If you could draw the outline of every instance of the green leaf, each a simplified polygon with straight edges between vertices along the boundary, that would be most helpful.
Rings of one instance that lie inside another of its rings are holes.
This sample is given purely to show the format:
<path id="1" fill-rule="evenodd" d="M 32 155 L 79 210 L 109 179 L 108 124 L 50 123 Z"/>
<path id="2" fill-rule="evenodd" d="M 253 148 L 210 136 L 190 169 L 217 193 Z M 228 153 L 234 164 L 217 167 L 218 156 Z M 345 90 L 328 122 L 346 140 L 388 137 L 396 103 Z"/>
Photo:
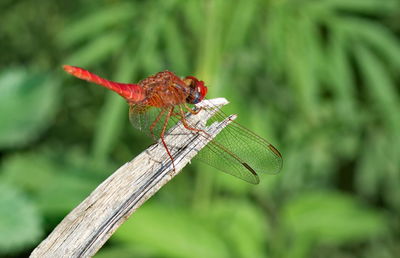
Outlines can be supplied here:
<path id="1" fill-rule="evenodd" d="M 355 89 L 353 82 L 354 78 L 351 72 L 351 68 L 346 51 L 346 41 L 344 38 L 344 33 L 339 32 L 335 33 L 331 43 L 327 50 L 327 62 L 331 63 L 326 68 L 328 77 L 323 80 L 326 84 L 331 86 L 331 89 L 335 97 L 335 108 L 339 114 L 339 117 L 350 124 L 354 123 L 354 118 L 360 116 L 360 114 L 356 114 Z"/>
<path id="2" fill-rule="evenodd" d="M 155 204 L 148 204 L 142 207 L 124 224 L 117 231 L 112 238 L 113 240 L 127 244 L 133 247 L 137 246 L 146 247 L 156 253 L 156 256 L 171 257 L 229 257 L 229 252 L 223 241 L 210 227 L 207 222 L 200 219 L 194 214 L 191 214 L 177 207 L 170 208 Z"/>
<path id="3" fill-rule="evenodd" d="M 37 192 L 44 187 L 53 180 L 56 175 L 54 172 L 54 165 L 46 159 L 45 155 L 37 153 L 21 155 L 23 154 L 18 154 L 4 158 L 1 168 L 2 176 L 3 180 L 5 180 L 19 186 L 23 189 L 30 192 Z"/>
<path id="4" fill-rule="evenodd" d="M 376 210 L 364 206 L 353 198 L 340 193 L 330 192 L 314 192 L 302 194 L 288 203 L 284 207 L 282 219 L 286 229 L 293 233 L 295 238 L 304 238 L 317 244 L 325 244 L 338 245 L 349 244 L 357 242 L 366 241 L 372 238 L 381 236 L 389 230 L 386 222 L 385 217 Z"/>
<path id="5" fill-rule="evenodd" d="M 376 130 L 368 130 L 368 137 L 363 143 L 360 154 L 355 183 L 358 190 L 365 196 L 373 198 L 382 194 L 382 198 L 386 201 L 388 205 L 398 209 L 400 208 L 400 189 L 397 184 L 400 180 L 400 175 L 399 171 L 400 163 L 399 156 L 400 152 L 398 148 L 399 144 L 394 143 L 400 141 L 389 134 L 384 130 L 374 129 Z"/>
<path id="6" fill-rule="evenodd" d="M 11 156 L 4 160 L 1 171 L 3 174 L 3 180 L 20 186 L 26 190 L 31 192 L 36 201 L 38 206 L 44 214 L 54 216 L 61 216 L 68 212 L 78 204 L 95 188 L 98 183 L 94 177 L 95 172 L 92 171 L 83 164 L 79 164 L 74 155 L 78 155 L 82 156 L 82 153 L 76 153 L 72 150 L 68 152 L 68 156 L 61 156 L 54 150 L 50 151 L 39 151 L 35 153 L 27 153 L 24 155 L 19 155 Z M 88 159 L 82 161 L 88 163 Z"/>
<path id="7" fill-rule="evenodd" d="M 229 14 L 230 18 L 226 25 L 227 29 L 226 36 L 224 40 L 225 46 L 229 51 L 236 48 L 245 46 L 244 43 L 252 31 L 251 28 L 254 27 L 255 15 L 260 3 L 257 1 L 250 1 L 242 0 L 236 2 L 235 7 Z"/>
<path id="8" fill-rule="evenodd" d="M 387 0 L 383 1 L 379 0 L 350 0 L 352 1 L 344 0 L 325 0 L 323 1 L 316 1 L 309 5 L 313 9 L 322 10 L 328 10 L 333 12 L 337 12 L 339 10 L 344 10 L 348 12 L 360 12 L 365 14 L 372 13 L 375 15 L 380 13 L 384 14 L 391 11 L 395 10 L 397 4 L 395 0 Z"/>
<path id="9" fill-rule="evenodd" d="M 110 247 L 105 246 L 96 253 L 94 257 L 97 258 L 113 258 L 111 257 L 126 258 L 139 257 L 143 258 L 148 257 L 154 257 L 154 255 L 146 254 L 131 250 L 134 248 L 126 247 L 127 246 L 119 247 L 114 247 L 108 248 Z"/>
<path id="10" fill-rule="evenodd" d="M 248 183 L 233 176 L 223 173 L 219 170 L 211 166 L 206 165 L 206 163 L 202 162 L 197 162 L 199 163 L 199 167 L 202 171 L 199 173 L 213 173 L 216 175 L 212 175 L 216 178 L 216 182 L 220 190 L 228 193 L 231 195 L 242 196 L 247 194 L 250 192 L 249 191 L 255 186 Z"/>
<path id="11" fill-rule="evenodd" d="M 399 40 L 393 32 L 387 27 L 382 24 L 374 22 L 362 21 L 360 20 L 347 18 L 345 22 L 346 27 L 350 29 L 354 26 L 353 32 L 362 40 L 369 44 L 378 53 L 382 54 L 387 62 L 391 63 L 395 70 L 395 72 L 399 72 L 400 66 L 400 44 Z"/>
<path id="12" fill-rule="evenodd" d="M 0 182 L 0 254 L 10 253 L 18 251 L 31 246 L 39 240 L 43 234 L 42 223 L 42 219 L 36 208 L 28 198 L 20 191 L 11 185 Z"/>
<path id="13" fill-rule="evenodd" d="M 365 83 L 368 88 L 368 97 L 372 100 L 373 106 L 377 107 L 388 124 L 394 131 L 398 131 L 400 128 L 400 121 L 398 118 L 398 113 L 400 108 L 399 103 L 400 100 L 397 93 L 395 83 L 389 75 L 383 63 L 370 51 L 366 48 L 362 47 L 358 47 L 355 51 L 361 70 L 365 79 Z"/>
<path id="14" fill-rule="evenodd" d="M 166 43 L 166 54 L 173 70 L 183 74 L 187 73 L 189 70 L 189 62 L 190 60 L 189 53 L 184 41 L 186 37 L 182 36 L 183 32 L 179 30 L 179 29 L 176 25 L 176 23 L 169 19 L 166 19 L 164 27 L 163 32 Z"/>
<path id="15" fill-rule="evenodd" d="M 105 30 L 109 27 L 121 23 L 128 23 L 130 19 L 134 17 L 137 9 L 133 9 L 134 3 L 123 3 L 119 2 L 121 3 L 110 5 L 106 5 L 104 9 L 94 11 L 91 15 L 84 15 L 83 18 L 79 19 L 75 21 L 71 24 L 67 26 L 64 30 L 61 30 L 58 40 L 62 46 L 68 47 L 81 41 L 91 38 Z"/>
<path id="16" fill-rule="evenodd" d="M 232 251 L 236 256 L 234 257 L 265 257 L 264 249 L 265 247 L 265 243 L 269 241 L 275 236 L 270 235 L 270 230 L 264 215 L 260 209 L 255 205 L 245 200 L 231 199 L 220 199 L 213 203 L 213 207 L 210 210 L 214 218 L 214 225 L 217 230 L 227 241 Z"/>
<path id="17" fill-rule="evenodd" d="M 181 1 L 180 5 L 182 6 L 182 12 L 187 15 L 185 15 L 185 24 L 188 28 L 189 31 L 193 33 L 195 41 L 199 41 L 203 40 L 204 18 L 203 12 L 204 10 L 201 1 Z"/>
<path id="18" fill-rule="evenodd" d="M 78 176 L 63 174 L 56 177 L 45 186 L 41 190 L 37 195 L 37 200 L 38 206 L 47 216 L 51 217 L 64 216 L 74 208 L 88 196 L 92 190 L 94 190 L 96 186 L 92 181 Z"/>
<path id="19" fill-rule="evenodd" d="M 60 93 L 58 89 L 59 83 L 46 74 L 35 73 L 31 73 L 19 68 L 4 70 L 0 75 L 0 148 L 18 147 L 26 144 L 39 137 L 42 131 L 47 127 L 57 111 L 57 105 Z"/>
<path id="20" fill-rule="evenodd" d="M 396 73 L 400 66 L 400 43 L 395 34 L 386 26 L 380 23 L 363 19 L 357 17 L 353 17 L 335 18 L 329 17 L 331 18 L 330 22 L 333 28 L 338 31 L 346 34 L 352 39 L 357 39 L 357 45 L 361 43 L 369 46 L 377 53 L 381 54 L 384 58 L 384 60 L 390 63 L 393 67 Z M 349 46 L 354 46 L 353 41 Z"/>
<path id="21" fill-rule="evenodd" d="M 111 54 L 120 49 L 124 42 L 125 42 L 126 36 L 121 33 L 113 32 L 109 32 L 99 36 L 92 40 L 90 42 L 74 52 L 70 57 L 65 60 L 65 63 L 73 65 L 83 66 L 87 67 L 98 63 L 104 59 L 109 58 L 110 54 Z"/>

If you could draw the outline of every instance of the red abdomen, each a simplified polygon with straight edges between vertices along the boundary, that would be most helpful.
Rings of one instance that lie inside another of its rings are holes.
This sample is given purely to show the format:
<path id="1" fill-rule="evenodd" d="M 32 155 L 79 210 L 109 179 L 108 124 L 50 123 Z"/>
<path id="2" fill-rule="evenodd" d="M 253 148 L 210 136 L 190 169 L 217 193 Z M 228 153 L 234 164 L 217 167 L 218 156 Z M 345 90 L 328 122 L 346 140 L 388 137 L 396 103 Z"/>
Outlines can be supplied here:
<path id="1" fill-rule="evenodd" d="M 104 79 L 82 68 L 77 67 L 73 66 L 65 65 L 63 67 L 65 71 L 76 77 L 105 87 L 117 93 L 127 100 L 130 103 L 139 103 L 143 101 L 146 97 L 145 92 L 141 86 L 137 84 L 128 84 L 115 82 Z"/>

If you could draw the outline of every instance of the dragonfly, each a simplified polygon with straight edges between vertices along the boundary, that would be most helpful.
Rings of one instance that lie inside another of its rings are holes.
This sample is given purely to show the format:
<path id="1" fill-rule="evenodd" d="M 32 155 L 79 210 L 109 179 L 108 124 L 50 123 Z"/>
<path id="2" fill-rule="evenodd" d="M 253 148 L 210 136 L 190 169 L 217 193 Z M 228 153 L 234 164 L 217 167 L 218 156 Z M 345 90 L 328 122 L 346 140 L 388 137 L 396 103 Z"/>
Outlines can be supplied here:
<path id="1" fill-rule="evenodd" d="M 214 139 L 203 130 L 189 123 L 186 118 L 187 113 L 195 115 L 204 108 L 193 108 L 192 106 L 206 100 L 207 88 L 204 82 L 193 76 L 180 77 L 169 71 L 163 71 L 144 79 L 137 83 L 123 83 L 111 81 L 103 78 L 80 67 L 65 65 L 63 67 L 66 72 L 76 77 L 104 87 L 115 92 L 124 98 L 129 105 L 129 116 L 131 124 L 136 128 L 150 136 L 155 140 L 160 139 L 172 163 L 174 169 L 174 159 L 164 139 L 165 134 L 171 126 L 180 121 L 186 129 L 193 133 L 201 134 L 203 139 L 209 142 L 204 149 L 197 154 L 196 158 L 226 173 L 230 174 L 255 185 L 259 183 L 258 173 L 276 174 L 282 169 L 282 155 L 275 147 L 262 137 L 236 122 L 232 120 Z M 221 121 L 228 117 L 223 111 L 217 110 L 213 117 L 214 121 Z"/>

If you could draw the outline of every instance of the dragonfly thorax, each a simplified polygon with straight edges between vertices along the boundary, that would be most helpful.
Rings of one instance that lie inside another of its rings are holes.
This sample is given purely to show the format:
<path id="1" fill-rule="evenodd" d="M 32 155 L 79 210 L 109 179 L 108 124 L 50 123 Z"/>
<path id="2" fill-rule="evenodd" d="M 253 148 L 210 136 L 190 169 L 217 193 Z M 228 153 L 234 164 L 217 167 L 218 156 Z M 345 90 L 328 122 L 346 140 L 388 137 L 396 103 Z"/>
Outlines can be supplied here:
<path id="1" fill-rule="evenodd" d="M 207 88 L 203 82 L 192 76 L 188 76 L 183 79 L 180 78 L 170 71 L 164 71 L 158 73 L 143 80 L 138 84 L 146 91 L 146 105 L 157 107 L 163 107 L 179 105 L 184 103 L 195 104 L 203 100 L 207 92 Z"/>
<path id="2" fill-rule="evenodd" d="M 173 73 L 169 71 L 164 71 L 158 73 L 143 80 L 138 84 L 145 90 L 147 99 L 145 101 L 146 105 L 157 107 L 166 107 L 178 105 L 186 103 L 188 97 L 191 93 L 190 87 L 181 79 Z"/>

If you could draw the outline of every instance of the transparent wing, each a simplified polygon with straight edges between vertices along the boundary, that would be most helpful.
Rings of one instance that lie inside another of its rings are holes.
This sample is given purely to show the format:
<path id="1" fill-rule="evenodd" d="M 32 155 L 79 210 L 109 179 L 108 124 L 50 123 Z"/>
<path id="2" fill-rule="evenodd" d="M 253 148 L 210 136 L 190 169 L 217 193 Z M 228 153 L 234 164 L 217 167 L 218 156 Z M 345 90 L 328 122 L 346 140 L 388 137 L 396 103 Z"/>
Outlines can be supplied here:
<path id="1" fill-rule="evenodd" d="M 129 114 L 129 119 L 133 127 L 142 131 L 149 128 L 150 124 L 151 124 L 149 116 L 147 110 L 148 112 L 150 108 L 147 106 L 142 105 L 138 104 L 133 104 L 135 105 L 130 105 Z"/>
<path id="2" fill-rule="evenodd" d="M 230 174 L 250 183 L 255 184 L 259 183 L 259 179 L 257 173 L 275 173 L 279 172 L 282 166 L 282 157 L 278 150 L 272 145 L 264 139 L 238 123 L 232 121 L 229 125 L 220 132 L 215 139 L 212 139 L 209 143 L 195 158 L 226 173 Z M 164 125 L 166 126 L 166 131 L 182 119 L 179 112 L 180 108 L 179 106 L 174 107 L 172 113 L 174 114 L 166 122 L 166 117 L 171 108 L 157 108 L 139 105 L 132 105 L 130 108 L 130 120 L 133 126 L 138 129 L 153 137 L 154 140 L 158 139 L 163 129 Z M 221 111 L 218 111 L 209 122 L 222 121 L 228 116 Z M 209 136 L 206 134 L 200 133 L 205 141 Z M 201 130 L 194 125 L 189 124 L 189 126 Z M 205 112 L 210 112 L 206 109 Z M 186 107 L 180 106 L 184 109 Z"/>
<path id="3" fill-rule="evenodd" d="M 281 170 L 283 161 L 280 153 L 276 148 L 263 138 L 233 120 L 229 125 L 220 132 L 195 158 L 200 160 L 226 173 L 230 174 L 248 182 L 255 184 L 259 183 L 259 179 L 256 173 L 268 173 L 272 174 L 277 173 Z M 215 121 L 221 121 L 228 116 L 219 110 L 210 121 L 211 123 Z"/>
<path id="4" fill-rule="evenodd" d="M 172 117 L 166 121 L 167 113 L 170 111 L 171 107 L 159 108 L 137 104 L 132 104 L 134 105 L 130 105 L 129 114 L 129 119 L 133 127 L 143 132 L 148 136 L 152 137 L 155 142 L 160 137 L 162 130 L 166 122 L 166 127 L 165 132 L 167 132 L 172 126 L 176 124 L 179 119 Z"/>

